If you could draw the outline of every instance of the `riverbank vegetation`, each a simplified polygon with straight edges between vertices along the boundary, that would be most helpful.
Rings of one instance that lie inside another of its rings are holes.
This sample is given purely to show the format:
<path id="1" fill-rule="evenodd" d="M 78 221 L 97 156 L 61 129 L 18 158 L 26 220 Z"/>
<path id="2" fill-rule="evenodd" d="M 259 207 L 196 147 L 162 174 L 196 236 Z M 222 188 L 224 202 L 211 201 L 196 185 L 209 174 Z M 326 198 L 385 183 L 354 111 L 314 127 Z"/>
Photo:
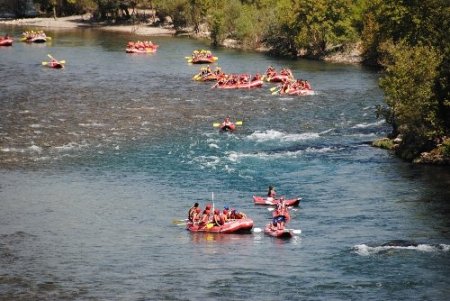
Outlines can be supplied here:
<path id="1" fill-rule="evenodd" d="M 450 160 L 450 34 L 450 3 L 446 0 L 333 0 L 235 0 L 225 1 L 203 0 L 166 0 L 131 1 L 94 0 L 36 0 L 42 10 L 53 11 L 62 14 L 79 13 L 89 11 L 99 20 L 121 20 L 125 22 L 140 20 L 138 10 L 151 11 L 153 21 L 168 22 L 179 31 L 188 31 L 195 35 L 210 38 L 213 45 L 232 45 L 246 49 L 264 49 L 275 55 L 324 59 L 337 54 L 348 58 L 350 53 L 356 53 L 362 63 L 382 67 L 383 75 L 379 83 L 385 94 L 386 105 L 378 107 L 378 115 L 392 125 L 391 141 L 376 143 L 384 146 L 389 145 L 401 157 L 409 161 L 448 164 Z"/>

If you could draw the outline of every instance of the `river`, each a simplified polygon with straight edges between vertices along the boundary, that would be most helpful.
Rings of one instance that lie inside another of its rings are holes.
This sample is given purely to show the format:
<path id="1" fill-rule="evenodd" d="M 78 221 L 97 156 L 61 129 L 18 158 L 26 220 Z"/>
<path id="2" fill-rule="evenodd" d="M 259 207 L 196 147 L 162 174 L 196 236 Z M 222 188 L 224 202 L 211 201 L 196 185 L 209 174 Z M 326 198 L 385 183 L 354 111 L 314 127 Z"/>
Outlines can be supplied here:
<path id="1" fill-rule="evenodd" d="M 183 38 L 153 37 L 152 41 L 161 46 L 154 55 L 129 55 L 124 50 L 127 41 L 139 39 L 122 33 L 107 33 L 89 29 L 46 31 L 53 39 L 49 44 L 31 45 L 17 41 L 23 28 L 0 27 L 17 38 L 12 48 L 0 48 L 0 165 L 0 300 L 391 300 L 446 300 L 450 294 L 450 173 L 448 168 L 412 165 L 398 159 L 391 152 L 371 147 L 370 141 L 388 134 L 390 126 L 375 117 L 375 107 L 383 102 L 383 95 L 377 84 L 380 73 L 358 66 L 276 58 L 262 54 L 225 49 L 212 49 L 223 71 L 230 73 L 263 73 L 268 66 L 291 68 L 297 78 L 307 79 L 317 93 L 311 96 L 289 97 L 270 94 L 271 83 L 254 90 L 211 90 L 212 84 L 195 82 L 190 78 L 199 71 L 199 66 L 187 64 L 185 58 L 195 49 L 209 47 L 205 42 Z M 275 185 L 278 195 L 303 198 L 299 208 L 291 211 L 292 217 L 289 227 L 302 230 L 302 234 L 290 240 L 275 239 L 260 233 L 237 235 L 192 234 L 171 221 L 185 218 L 187 210 L 196 201 L 202 206 L 213 201 L 216 207 L 229 206 L 243 211 L 255 221 L 255 227 L 263 228 L 271 216 L 267 208 L 253 205 L 252 195 L 264 195 L 269 185 Z M 211 125 L 227 116 L 244 122 L 234 134 L 221 134 Z M 41 66 L 49 54 L 66 62 L 66 69 L 56 70 Z"/>

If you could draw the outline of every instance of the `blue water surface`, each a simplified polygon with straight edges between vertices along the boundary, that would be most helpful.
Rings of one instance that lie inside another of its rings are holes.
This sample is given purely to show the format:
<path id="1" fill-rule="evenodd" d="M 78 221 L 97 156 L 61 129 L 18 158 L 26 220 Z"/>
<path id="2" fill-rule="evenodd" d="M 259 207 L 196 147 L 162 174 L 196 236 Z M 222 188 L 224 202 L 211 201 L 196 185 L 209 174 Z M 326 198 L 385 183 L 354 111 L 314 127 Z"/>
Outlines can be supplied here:
<path id="1" fill-rule="evenodd" d="M 0 74 L 2 98 L 0 112 L 0 300 L 401 300 L 447 300 L 449 293 L 449 229 L 450 172 L 446 167 L 419 166 L 401 161 L 391 153 L 370 146 L 370 142 L 389 133 L 389 125 L 376 117 L 375 107 L 383 103 L 383 93 L 378 87 L 379 71 L 358 66 L 278 58 L 256 53 L 210 47 L 223 71 L 233 73 L 263 73 L 268 66 L 291 68 L 297 78 L 308 79 L 316 93 L 311 96 L 280 96 L 270 94 L 271 83 L 254 90 L 211 90 L 213 84 L 195 82 L 190 78 L 199 71 L 199 66 L 187 64 L 185 58 L 195 49 L 209 47 L 207 42 L 183 38 L 143 37 L 85 29 L 46 32 L 54 38 L 50 44 L 33 45 L 17 42 L 10 48 L 0 49 Z M 253 205 L 252 196 L 265 194 L 269 185 L 274 185 L 279 196 L 302 197 L 300 208 L 291 209 L 292 221 L 287 225 L 303 232 L 290 240 L 280 240 L 258 233 L 235 235 L 190 233 L 173 221 L 184 219 L 193 202 L 212 203 L 217 208 L 227 205 L 243 211 L 253 219 L 256 228 L 263 228 L 272 216 L 266 207 Z M 129 55 L 124 50 L 127 40 L 150 39 L 161 46 L 154 55 Z M 244 122 L 235 133 L 221 133 L 211 125 L 227 116 Z M 64 70 L 53 70 L 41 66 L 48 54 L 67 61 Z M 1 27 L 18 37 L 24 28 Z"/>

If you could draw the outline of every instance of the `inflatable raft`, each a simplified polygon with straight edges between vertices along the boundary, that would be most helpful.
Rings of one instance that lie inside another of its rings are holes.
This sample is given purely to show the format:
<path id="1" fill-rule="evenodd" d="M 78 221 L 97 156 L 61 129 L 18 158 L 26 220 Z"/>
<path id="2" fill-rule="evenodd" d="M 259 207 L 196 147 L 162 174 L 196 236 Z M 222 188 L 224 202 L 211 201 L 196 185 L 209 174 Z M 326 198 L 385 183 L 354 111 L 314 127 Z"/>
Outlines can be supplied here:
<path id="1" fill-rule="evenodd" d="M 0 46 L 12 46 L 13 43 L 13 39 L 9 38 L 0 38 Z"/>
<path id="2" fill-rule="evenodd" d="M 227 221 L 224 225 L 218 226 L 212 223 L 210 223 L 201 226 L 193 224 L 191 221 L 186 224 L 186 229 L 192 232 L 198 232 L 221 233 L 227 234 L 232 233 L 250 233 L 253 227 L 253 220 L 248 218 L 244 219 L 240 219 Z"/>
<path id="3" fill-rule="evenodd" d="M 264 230 L 264 233 L 267 235 L 278 238 L 283 238 L 288 239 L 293 237 L 294 235 L 294 230 L 290 229 L 282 229 L 280 230 L 276 229 L 272 229 L 272 228 L 270 224 L 267 224 Z"/>
<path id="4" fill-rule="evenodd" d="M 242 83 L 226 84 L 228 83 L 223 84 L 219 83 L 217 84 L 217 88 L 222 89 L 247 89 L 258 88 L 262 87 L 263 83 L 263 81 L 261 80 L 256 80 L 246 83 Z"/>

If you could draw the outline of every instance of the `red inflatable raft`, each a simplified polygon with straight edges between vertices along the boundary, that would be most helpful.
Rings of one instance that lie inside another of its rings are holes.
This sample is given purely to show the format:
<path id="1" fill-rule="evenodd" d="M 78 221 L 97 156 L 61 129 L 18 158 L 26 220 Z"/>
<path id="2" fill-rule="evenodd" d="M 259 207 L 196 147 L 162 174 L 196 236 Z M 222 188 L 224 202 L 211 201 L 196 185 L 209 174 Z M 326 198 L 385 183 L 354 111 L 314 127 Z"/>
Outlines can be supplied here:
<path id="1" fill-rule="evenodd" d="M 264 233 L 267 235 L 278 238 L 287 238 L 285 239 L 292 238 L 294 235 L 294 230 L 290 229 L 284 229 L 280 230 L 276 229 L 272 229 L 270 224 L 267 224 L 264 230 Z"/>
<path id="2" fill-rule="evenodd" d="M 2 38 L 4 37 L 0 38 L 0 46 L 12 46 L 13 40 L 14 39 L 8 38 Z"/>
<path id="3" fill-rule="evenodd" d="M 42 65 L 45 66 L 50 67 L 48 68 L 60 69 L 64 68 L 65 60 L 58 61 L 54 60 L 47 62 L 42 62 Z"/>
<path id="4" fill-rule="evenodd" d="M 315 94 L 313 90 L 307 89 L 296 89 L 298 90 L 289 91 L 286 93 L 284 94 L 293 95 L 313 95 Z"/>
<path id="5" fill-rule="evenodd" d="M 256 80 L 246 83 L 226 84 L 228 83 L 223 84 L 219 83 L 217 84 L 217 88 L 222 89 L 246 89 L 257 88 L 262 87 L 263 83 L 263 81 L 261 80 Z"/>
<path id="6" fill-rule="evenodd" d="M 279 204 L 280 200 L 281 199 L 268 198 L 257 196 L 253 196 L 254 203 L 257 205 L 265 205 L 274 206 Z M 285 199 L 284 202 L 286 206 L 299 206 L 299 204 L 302 198 L 298 197 L 300 198 L 290 199 Z"/>
<path id="7" fill-rule="evenodd" d="M 214 223 L 209 223 L 200 227 L 196 225 L 191 222 L 187 222 L 186 229 L 192 232 L 198 232 L 221 233 L 227 234 L 232 233 L 249 233 L 253 227 L 253 220 L 248 218 L 244 219 L 240 219 L 227 221 L 224 225 L 219 226 L 212 224 Z"/>

